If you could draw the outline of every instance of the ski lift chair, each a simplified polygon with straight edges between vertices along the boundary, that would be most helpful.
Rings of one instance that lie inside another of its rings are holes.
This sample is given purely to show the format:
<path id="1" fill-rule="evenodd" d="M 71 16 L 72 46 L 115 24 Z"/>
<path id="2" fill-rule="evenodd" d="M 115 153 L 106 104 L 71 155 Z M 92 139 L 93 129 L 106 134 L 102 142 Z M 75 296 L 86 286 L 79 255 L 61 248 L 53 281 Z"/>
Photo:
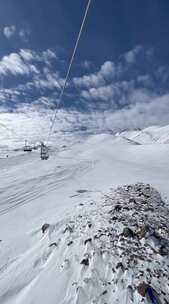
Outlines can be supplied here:
<path id="1" fill-rule="evenodd" d="M 26 143 L 28 142 L 26 141 L 25 140 L 25 145 L 23 149 L 24 152 L 32 152 L 32 147 Z"/>
<path id="2" fill-rule="evenodd" d="M 46 145 L 45 146 L 43 142 L 41 145 L 41 150 L 40 154 L 41 160 L 47 160 L 49 157 L 48 147 Z"/>

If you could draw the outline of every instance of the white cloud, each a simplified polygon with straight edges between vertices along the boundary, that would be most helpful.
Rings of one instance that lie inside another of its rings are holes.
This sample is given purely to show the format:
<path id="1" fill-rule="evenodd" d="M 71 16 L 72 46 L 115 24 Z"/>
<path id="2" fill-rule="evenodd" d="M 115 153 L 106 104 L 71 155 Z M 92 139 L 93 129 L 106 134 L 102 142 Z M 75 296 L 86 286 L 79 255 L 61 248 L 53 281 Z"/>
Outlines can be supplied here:
<path id="1" fill-rule="evenodd" d="M 3 32 L 4 36 L 8 39 L 10 39 L 14 36 L 16 31 L 16 27 L 13 25 L 9 26 L 4 27 Z"/>
<path id="2" fill-rule="evenodd" d="M 101 75 L 99 74 L 93 74 L 89 75 L 85 75 L 82 77 L 77 77 L 73 78 L 73 83 L 76 85 L 74 86 L 81 87 L 86 87 L 86 88 L 102 86 L 105 85 L 105 81 Z"/>
<path id="3" fill-rule="evenodd" d="M 130 107 L 124 108 L 113 113 L 107 113 L 107 120 L 106 124 L 113 129 L 114 128 L 124 129 L 125 128 L 143 128 L 152 125 L 163 125 L 168 124 L 169 120 L 169 110 L 168 112 L 169 104 L 169 94 L 167 94 L 162 96 L 153 98 L 150 103 L 145 102 L 133 104 Z"/>
<path id="4" fill-rule="evenodd" d="M 103 86 L 96 88 L 91 88 L 88 90 L 84 90 L 81 92 L 81 96 L 86 99 L 90 101 L 91 100 L 101 100 L 106 102 L 111 100 L 119 93 L 119 89 L 113 85 L 106 85 L 108 86 Z"/>
<path id="5" fill-rule="evenodd" d="M 56 54 L 52 50 L 48 49 L 44 51 L 40 52 L 36 52 L 32 50 L 28 49 L 22 49 L 17 53 L 12 53 L 7 56 L 4 56 L 0 61 L 0 77 L 11 75 L 15 76 L 19 75 L 24 76 L 29 76 L 29 81 L 25 83 L 22 80 L 22 83 L 18 84 L 16 88 L 17 88 L 19 92 L 23 94 L 26 92 L 26 94 L 32 94 L 32 90 L 35 89 L 39 90 L 39 94 L 41 94 L 41 90 L 45 90 L 46 89 L 50 90 L 57 89 L 59 91 L 63 85 L 64 80 L 57 71 L 55 72 L 52 71 L 51 64 L 52 60 L 57 59 Z M 7 101 L 7 96 L 5 95 L 2 99 Z M 31 100 L 31 95 L 30 98 Z"/>
<path id="6" fill-rule="evenodd" d="M 8 39 L 10 39 L 15 36 L 19 37 L 23 42 L 27 42 L 29 38 L 30 34 L 30 30 L 28 29 L 23 29 L 25 28 L 18 30 L 17 29 L 15 25 L 11 25 L 9 26 L 4 27 L 3 32 L 4 36 Z"/>
<path id="7" fill-rule="evenodd" d="M 7 56 L 4 56 L 0 61 L 0 75 L 9 75 L 7 74 L 16 75 L 28 75 L 31 73 L 39 74 L 38 73 L 38 71 L 36 67 L 32 64 L 28 64 L 24 62 L 19 54 L 15 53 L 12 53 Z"/>
<path id="8" fill-rule="evenodd" d="M 168 124 L 169 120 L 169 110 L 168 112 L 169 104 L 169 94 L 167 94 L 162 96 L 153 98 L 150 102 L 146 102 L 133 104 L 129 107 L 124 108 L 120 110 L 113 111 L 109 110 L 103 112 L 101 111 L 97 111 L 86 114 L 79 112 L 68 112 L 64 111 L 65 115 L 70 116 L 72 115 L 72 124 L 70 124 L 69 128 L 72 128 L 76 126 L 76 129 L 80 129 L 80 125 L 85 127 L 92 132 L 100 132 L 106 130 L 113 130 L 111 131 L 119 130 L 123 130 L 127 128 L 131 129 L 136 128 L 143 128 L 152 125 L 164 125 Z M 64 117 L 59 128 L 64 128 Z M 59 112 L 58 114 L 57 121 L 59 121 Z"/>
<path id="9" fill-rule="evenodd" d="M 0 91 L 0 100 L 1 104 L 3 102 L 5 105 L 6 101 L 7 101 L 11 100 L 15 102 L 17 102 L 19 95 L 20 97 L 20 92 L 16 89 L 9 89 L 1 88 Z"/>
<path id="10" fill-rule="evenodd" d="M 143 46 L 139 45 L 136 46 L 136 47 L 130 50 L 123 55 L 122 56 L 125 60 L 125 62 L 129 65 L 135 64 L 136 63 L 138 59 L 140 54 L 142 54 L 144 56 L 145 60 L 151 60 L 153 56 L 154 52 L 154 49 L 152 48 L 143 48 Z"/>
<path id="11" fill-rule="evenodd" d="M 118 86 L 118 88 L 122 90 L 122 92 L 126 93 L 124 94 L 128 94 L 130 93 L 134 90 L 135 84 L 135 80 L 129 80 L 131 81 L 125 80 L 120 80 L 122 81 L 118 81 L 118 82 L 114 84 Z"/>
<path id="12" fill-rule="evenodd" d="M 49 67 L 52 60 L 57 58 L 54 52 L 49 49 L 45 51 L 41 52 L 35 52 L 29 49 L 22 49 L 17 53 L 12 53 L 8 55 L 3 57 L 0 61 L 0 75 L 4 75 L 3 76 L 11 74 L 12 75 L 27 75 L 31 74 L 31 73 L 36 75 L 40 73 L 38 69 L 34 63 L 37 62 L 41 62 L 45 65 Z M 53 87 L 56 87 L 56 81 L 57 75 L 53 74 L 53 79 L 51 79 L 50 73 L 46 71 L 46 79 L 52 83 L 53 83 Z M 54 86 L 54 82 L 55 80 L 55 84 Z"/>
<path id="13" fill-rule="evenodd" d="M 76 88 L 81 89 L 80 95 L 84 100 L 91 101 L 100 101 L 100 107 L 102 101 L 112 106 L 117 106 L 121 107 L 132 103 L 149 101 L 152 97 L 157 96 L 151 92 L 147 89 L 153 87 L 153 78 L 149 75 L 140 75 L 132 72 L 134 67 L 139 55 L 147 57 L 150 57 L 150 52 L 152 55 L 153 49 L 145 49 L 141 46 L 136 46 L 135 48 L 126 53 L 122 55 L 116 63 L 111 61 L 107 61 L 101 66 L 99 71 L 97 72 L 82 76 L 73 78 L 73 82 Z M 129 75 L 129 69 L 131 72 Z M 131 77 L 133 74 L 133 80 Z"/>
<path id="14" fill-rule="evenodd" d="M 89 103 L 95 108 L 99 109 L 103 108 L 108 109 L 108 108 L 113 109 L 121 108 L 127 105 L 135 104 L 140 103 L 150 102 L 157 97 L 156 93 L 150 90 L 143 87 L 137 88 L 135 86 L 135 82 L 133 81 L 120 81 L 122 82 L 117 82 L 113 84 L 102 86 L 95 88 L 91 88 L 84 90 L 81 91 L 81 97 Z"/>
<path id="15" fill-rule="evenodd" d="M 108 85 L 113 84 L 116 79 L 116 81 L 121 78 L 121 82 L 125 83 L 125 77 L 128 77 L 128 68 L 132 68 L 136 62 L 138 58 L 139 55 L 142 54 L 147 58 L 151 57 L 153 53 L 153 49 L 145 49 L 141 46 L 139 45 L 134 48 L 121 56 L 119 60 L 115 63 L 111 61 L 107 61 L 101 66 L 99 71 L 97 72 L 86 75 L 84 75 L 81 77 L 74 77 L 73 80 L 74 85 L 78 88 L 87 89 L 104 87 Z M 144 84 L 148 86 L 152 85 L 152 81 L 149 75 L 138 75 L 138 79 L 134 79 L 139 83 L 143 85 Z M 87 96 L 87 92 L 83 93 L 86 97 Z M 126 64 L 124 63 L 127 63 L 127 70 L 126 68 Z"/>
<path id="16" fill-rule="evenodd" d="M 134 74 L 133 79 L 129 78 L 132 74 L 126 73 L 126 69 L 133 69 L 134 60 L 136 62 L 138 54 L 144 49 L 138 49 L 131 52 L 132 54 L 128 54 L 130 58 L 128 62 L 133 62 L 131 65 L 126 65 L 124 58 L 126 54 L 122 56 L 122 60 L 115 63 L 111 61 L 106 61 L 96 72 L 80 77 L 73 78 L 72 82 L 80 89 L 79 98 L 76 96 L 77 101 L 82 103 L 89 110 L 95 109 L 95 114 L 83 114 L 77 111 L 72 113 L 65 111 L 58 115 L 58 121 L 64 120 L 63 130 L 66 124 L 70 126 L 72 122 L 72 128 L 80 128 L 81 124 L 87 128 L 97 129 L 99 124 L 100 130 L 105 128 L 109 129 L 140 128 L 154 124 L 163 124 L 168 123 L 169 119 L 168 109 L 169 107 L 169 94 L 158 96 L 156 88 L 150 90 L 153 86 L 153 76 L 141 74 Z M 0 75 L 31 75 L 32 77 L 27 84 L 22 83 L 16 88 L 16 92 L 12 91 L 4 91 L 0 90 L 0 98 L 3 103 L 11 96 L 14 101 L 17 100 L 18 94 L 30 93 L 35 87 L 40 97 L 43 89 L 53 90 L 57 93 L 49 97 L 43 96 L 32 102 L 32 106 L 40 111 L 50 105 L 54 105 L 56 101 L 58 92 L 63 84 L 64 80 L 61 76 L 59 72 L 53 72 L 51 64 L 53 60 L 57 60 L 56 54 L 50 49 L 42 52 L 36 52 L 29 49 L 21 49 L 19 53 L 13 53 L 2 58 L 0 62 Z M 153 71 L 157 78 L 161 78 L 164 73 L 164 69 L 160 68 L 159 70 Z M 27 107 L 18 103 L 18 111 L 22 108 Z M 39 72 L 35 64 L 39 62 Z M 167 75 L 168 68 L 164 74 Z M 145 49 L 143 55 L 147 53 Z M 133 53 L 135 57 L 132 59 Z"/>
<path id="17" fill-rule="evenodd" d="M 48 90 L 55 89 L 61 89 L 61 84 L 62 86 L 63 82 L 62 78 L 60 78 L 59 73 L 53 73 L 49 70 L 46 67 L 44 70 L 44 74 L 42 75 L 37 75 L 34 79 L 32 83 L 32 85 L 38 89 L 50 89 Z"/>
<path id="18" fill-rule="evenodd" d="M 95 73 L 87 75 L 85 75 L 81 77 L 74 77 L 73 80 L 74 85 L 78 87 L 95 88 L 100 86 L 104 86 L 106 84 L 106 80 L 111 79 L 115 76 L 116 72 L 116 68 L 114 63 L 110 61 L 106 61 L 101 67 L 99 71 Z"/>
<path id="19" fill-rule="evenodd" d="M 106 130 L 110 130 L 114 131 L 128 129 L 139 128 L 143 128 L 152 125 L 164 125 L 168 124 L 169 118 L 169 94 L 167 94 L 162 96 L 154 98 L 151 102 L 147 103 L 148 102 L 133 104 L 129 107 L 124 108 L 120 110 L 114 111 L 109 110 L 105 111 L 96 111 L 88 113 L 84 113 L 76 111 L 58 110 L 56 114 L 56 123 L 53 130 L 57 129 L 57 132 L 70 132 L 80 130 L 82 126 L 89 131 L 94 132 L 102 132 Z M 26 113 L 30 110 L 30 117 L 35 114 L 35 109 L 40 113 L 42 108 L 41 103 L 50 104 L 50 98 L 43 97 L 30 106 L 25 108 Z M 45 110 L 43 119 L 48 119 L 49 116 L 52 117 L 52 112 Z M 20 110 L 24 110 L 25 106 L 21 106 Z"/>
<path id="20" fill-rule="evenodd" d="M 20 51 L 20 55 L 24 60 L 29 62 L 35 59 L 36 55 L 37 54 L 29 49 L 21 49 Z"/>
<path id="21" fill-rule="evenodd" d="M 48 65 L 50 65 L 52 60 L 57 59 L 57 56 L 56 55 L 52 50 L 48 49 L 47 50 L 42 52 L 41 59 L 43 61 Z"/>
<path id="22" fill-rule="evenodd" d="M 63 85 L 65 80 L 60 76 L 59 72 L 52 72 L 48 67 L 44 67 L 42 72 L 38 74 L 34 74 L 34 76 L 31 82 L 26 83 L 25 85 L 21 85 L 20 88 L 23 91 L 27 89 L 29 89 L 27 90 L 35 88 L 38 90 L 43 90 L 47 89 L 50 90 L 57 89 L 57 91 L 61 90 L 61 88 Z"/>
<path id="23" fill-rule="evenodd" d="M 58 59 L 57 58 L 56 54 L 51 50 L 49 49 L 46 50 L 41 52 L 36 52 L 29 49 L 21 49 L 19 53 L 22 58 L 26 61 L 28 62 L 33 61 L 42 62 L 47 65 L 51 65 L 51 61 L 54 60 Z"/>
<path id="24" fill-rule="evenodd" d="M 124 54 L 125 61 L 129 64 L 133 64 L 135 63 L 137 59 L 137 55 L 141 52 L 143 51 L 143 47 L 141 46 L 136 46 L 135 48 L 129 51 Z"/>
<path id="25" fill-rule="evenodd" d="M 40 107 L 40 108 L 45 107 L 50 107 L 52 103 L 53 103 L 49 97 L 41 96 L 43 97 L 41 97 L 33 102 L 33 104 Z"/>
<path id="26" fill-rule="evenodd" d="M 116 68 L 114 63 L 110 61 L 106 61 L 101 67 L 100 73 L 103 77 L 110 78 L 114 76 L 116 71 Z"/>
<path id="27" fill-rule="evenodd" d="M 28 29 L 20 29 L 18 33 L 18 34 L 20 38 L 23 42 L 28 42 L 30 34 L 30 30 Z"/>
<path id="28" fill-rule="evenodd" d="M 74 131 L 79 132 L 82 127 L 89 132 L 97 133 L 109 130 L 115 131 L 127 129 L 142 128 L 152 125 L 166 125 L 169 121 L 169 94 L 165 94 L 165 95 L 153 98 L 150 102 L 146 102 L 133 104 L 120 110 L 113 111 L 110 109 L 106 111 L 94 111 L 86 113 L 77 111 L 58 110 L 56 114 L 56 122 L 54 128 L 57 132 L 57 141 L 59 133 L 63 140 L 63 132 L 69 133 L 68 136 L 70 136 L 70 133 L 74 136 Z M 47 109 L 52 100 L 48 97 L 43 96 L 31 104 L 18 104 L 17 113 L 11 114 L 16 117 L 14 126 L 16 131 L 20 132 L 20 134 L 30 136 L 36 136 L 40 138 L 45 137 L 50 125 L 50 120 L 53 116 L 53 112 Z M 4 122 L 8 121 L 10 114 L 4 116 Z M 1 106 L 0 112 L 5 112 L 5 108 Z M 25 112 L 26 118 L 23 124 L 23 116 Z M 22 127 L 21 129 L 21 125 L 17 123 L 21 119 Z M 38 132 L 39 128 L 41 129 L 41 133 Z M 18 125 L 18 131 L 16 129 Z M 56 136 L 54 133 L 53 136 Z"/>
<path id="29" fill-rule="evenodd" d="M 142 103 L 149 102 L 155 98 L 156 96 L 156 94 L 149 90 L 144 88 L 136 88 L 138 89 L 133 89 L 130 95 L 129 94 L 129 99 L 128 103 L 130 104 L 131 103 Z"/>

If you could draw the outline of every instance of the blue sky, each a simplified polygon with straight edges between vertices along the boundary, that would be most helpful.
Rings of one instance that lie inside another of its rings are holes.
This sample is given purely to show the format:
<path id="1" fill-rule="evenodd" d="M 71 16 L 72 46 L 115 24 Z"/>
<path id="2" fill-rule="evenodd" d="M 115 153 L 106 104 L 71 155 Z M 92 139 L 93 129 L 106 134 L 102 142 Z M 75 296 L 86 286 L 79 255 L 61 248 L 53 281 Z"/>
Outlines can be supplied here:
<path id="1" fill-rule="evenodd" d="M 168 121 L 167 113 L 169 104 L 169 0 L 117 0 L 93 0 L 86 25 L 75 60 L 66 91 L 61 106 L 66 110 L 87 111 L 108 111 L 118 116 L 118 120 L 124 119 L 124 112 L 129 118 L 134 112 L 140 121 L 144 122 L 146 113 L 147 124 L 157 123 L 164 124 Z M 42 109 L 55 108 L 60 90 L 64 82 L 64 77 L 87 2 L 87 0 L 76 0 L 72 1 L 64 0 L 52 0 L 48 1 L 42 0 L 30 1 L 18 0 L 1 0 L 0 7 L 0 111 L 22 111 L 25 105 L 37 110 Z"/>

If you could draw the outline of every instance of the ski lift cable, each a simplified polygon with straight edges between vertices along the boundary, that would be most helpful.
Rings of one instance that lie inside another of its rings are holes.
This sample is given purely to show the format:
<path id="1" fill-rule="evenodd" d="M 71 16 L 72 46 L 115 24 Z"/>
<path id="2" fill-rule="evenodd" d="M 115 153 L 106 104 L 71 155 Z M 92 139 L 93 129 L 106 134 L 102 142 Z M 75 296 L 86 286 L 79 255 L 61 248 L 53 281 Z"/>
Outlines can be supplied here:
<path id="1" fill-rule="evenodd" d="M 91 4 L 92 0 L 89 0 L 87 4 L 87 6 L 85 12 L 80 29 L 75 45 L 72 55 L 72 56 L 69 63 L 68 68 L 65 79 L 64 84 L 59 96 L 56 107 L 55 111 L 51 124 L 48 135 L 47 140 L 47 144 L 49 140 L 52 133 L 53 128 L 55 123 L 57 112 L 57 110 L 62 101 L 62 98 L 68 81 L 70 73 L 72 66 L 76 53 L 79 43 L 84 27 L 85 26 L 88 14 Z"/>

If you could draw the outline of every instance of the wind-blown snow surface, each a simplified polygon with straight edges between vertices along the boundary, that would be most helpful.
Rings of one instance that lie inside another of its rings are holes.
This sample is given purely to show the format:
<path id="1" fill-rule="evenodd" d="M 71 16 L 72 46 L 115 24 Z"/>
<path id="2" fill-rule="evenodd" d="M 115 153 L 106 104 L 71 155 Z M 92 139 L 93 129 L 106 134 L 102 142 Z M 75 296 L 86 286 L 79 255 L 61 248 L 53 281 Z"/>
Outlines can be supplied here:
<path id="1" fill-rule="evenodd" d="M 93 268 L 81 264 L 82 259 L 92 252 L 90 241 L 82 246 L 87 238 L 92 238 L 95 232 L 104 228 L 108 224 L 101 220 L 100 212 L 105 203 L 105 195 L 110 193 L 112 188 L 126 184 L 134 184 L 138 182 L 149 183 L 159 191 L 167 205 L 169 194 L 169 172 L 168 168 L 169 152 L 169 145 L 155 143 L 139 145 L 138 136 L 129 136 L 125 134 L 118 136 L 113 136 L 108 134 L 92 135 L 86 139 L 82 138 L 70 145 L 52 151 L 48 161 L 41 161 L 37 152 L 19 155 L 15 154 L 8 158 L 0 159 L 0 241 L 0 290 L 0 303 L 8 304 L 23 303 L 29 304 L 40 303 L 57 303 L 61 304 L 76 303 L 132 303 L 130 297 L 130 291 L 126 293 L 123 289 L 132 284 L 133 273 L 125 271 L 128 283 L 117 285 L 115 276 L 120 277 L 119 272 L 111 278 L 109 266 L 113 261 L 106 256 L 92 260 Z M 167 257 L 160 257 L 157 253 L 153 253 L 154 260 L 160 263 L 158 267 L 163 267 L 166 276 Z M 50 227 L 46 233 L 42 234 L 41 228 L 44 223 L 49 223 Z M 107 285 L 101 287 L 98 277 L 102 274 Z M 163 290 L 168 298 L 168 288 L 165 277 L 161 284 L 166 284 Z M 91 219 L 94 223 L 94 229 L 86 228 L 87 222 Z M 134 303 L 140 303 L 141 297 L 137 295 Z M 77 227 L 71 236 L 71 224 Z M 156 289 L 161 288 L 156 279 Z M 150 268 L 146 261 L 145 269 Z M 164 216 L 164 209 L 159 216 Z M 114 298 L 111 290 L 115 290 Z M 115 281 L 110 284 L 110 279 Z M 91 276 L 91 269 L 94 269 Z M 84 236 L 80 231 L 84 231 Z"/>

